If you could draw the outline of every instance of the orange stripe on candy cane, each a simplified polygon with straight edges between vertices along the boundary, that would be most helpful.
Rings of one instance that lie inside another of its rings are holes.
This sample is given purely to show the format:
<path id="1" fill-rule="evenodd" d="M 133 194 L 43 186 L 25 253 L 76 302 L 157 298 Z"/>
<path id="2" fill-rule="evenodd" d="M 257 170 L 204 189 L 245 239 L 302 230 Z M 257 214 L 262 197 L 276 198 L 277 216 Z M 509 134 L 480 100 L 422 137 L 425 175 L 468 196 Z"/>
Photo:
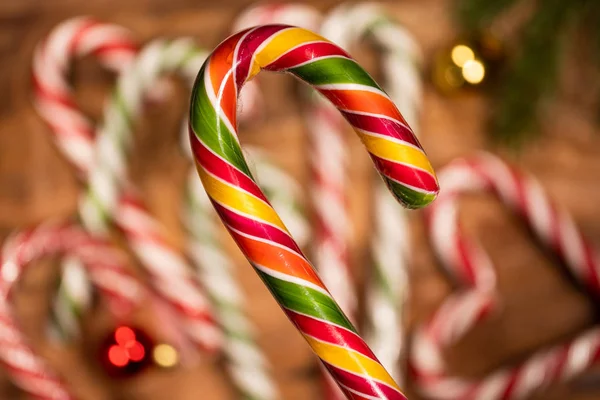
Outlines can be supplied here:
<path id="1" fill-rule="evenodd" d="M 362 89 L 330 89 L 326 88 L 319 91 L 324 95 L 339 108 L 353 112 L 360 112 L 388 116 L 396 119 L 407 127 L 408 125 L 394 104 L 387 96 L 381 93 L 372 92 Z"/>
<path id="2" fill-rule="evenodd" d="M 294 253 L 284 248 L 280 254 L 275 254 L 272 250 L 273 244 L 269 243 L 265 243 L 242 235 L 236 234 L 236 242 L 243 248 L 247 255 L 253 262 L 270 269 L 286 275 L 290 275 L 290 270 L 294 272 L 294 276 L 304 280 L 324 289 L 324 286 L 317 274 L 313 271 L 310 265 L 306 260 Z"/>

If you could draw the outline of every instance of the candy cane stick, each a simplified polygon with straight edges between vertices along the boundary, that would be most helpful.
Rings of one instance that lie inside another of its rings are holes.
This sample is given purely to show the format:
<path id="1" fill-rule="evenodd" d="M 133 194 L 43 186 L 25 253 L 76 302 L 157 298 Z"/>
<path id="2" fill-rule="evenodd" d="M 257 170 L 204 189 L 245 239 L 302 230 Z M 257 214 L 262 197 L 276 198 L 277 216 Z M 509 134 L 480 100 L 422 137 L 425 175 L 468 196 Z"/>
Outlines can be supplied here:
<path id="1" fill-rule="evenodd" d="M 77 168 L 81 176 L 92 187 L 102 186 L 102 190 L 94 194 L 96 199 L 81 202 L 79 212 L 82 221 L 88 230 L 97 233 L 105 233 L 111 219 L 124 233 L 127 240 L 149 274 L 156 289 L 183 321 L 187 333 L 198 343 L 211 351 L 221 345 L 221 334 L 216 328 L 209 306 L 188 263 L 169 242 L 161 225 L 149 215 L 138 196 L 125 179 L 124 151 L 127 144 L 111 135 L 100 135 L 103 139 L 95 143 L 90 122 L 76 107 L 65 76 L 69 62 L 75 55 L 96 54 L 110 66 L 126 67 L 132 61 L 135 54 L 133 42 L 121 29 L 80 18 L 63 23 L 52 32 L 35 52 L 33 69 L 36 103 L 41 115 L 51 127 L 59 147 L 65 150 L 65 155 Z M 99 153 L 100 164 L 93 168 L 94 156 L 75 158 L 74 154 L 94 154 L 94 150 Z M 105 179 L 106 170 L 118 175 L 118 179 Z M 118 31 L 121 35 L 105 35 L 106 31 L 112 29 Z M 125 98 L 131 94 L 122 90 L 116 95 Z M 153 76 L 141 75 L 139 79 L 154 80 Z M 96 168 L 102 168 L 93 177 L 89 174 Z"/>
<path id="2" fill-rule="evenodd" d="M 92 281 L 111 302 L 113 311 L 118 309 L 122 313 L 125 306 L 128 310 L 140 302 L 143 290 L 138 282 L 123 269 L 124 259 L 123 255 L 105 242 L 92 238 L 79 228 L 65 224 L 45 224 L 34 229 L 23 231 L 14 235 L 3 244 L 2 251 L 0 281 L 0 356 L 14 382 L 29 394 L 39 399 L 71 399 L 68 389 L 62 381 L 49 371 L 44 361 L 33 352 L 13 315 L 10 299 L 11 291 L 27 266 L 36 260 L 50 256 L 67 254 L 79 260 L 88 270 Z"/>
<path id="3" fill-rule="evenodd" d="M 407 294 L 406 260 L 408 256 L 409 230 L 407 224 L 408 215 L 389 195 L 385 186 L 379 182 L 375 190 L 375 230 L 372 242 L 373 265 L 374 271 L 367 290 L 367 303 L 366 312 L 368 327 L 366 334 L 367 341 L 384 365 L 398 381 L 402 376 L 398 368 L 403 344 L 403 309 Z M 419 66 L 421 56 L 418 46 L 413 37 L 403 28 L 389 19 L 378 6 L 366 4 L 342 5 L 330 12 L 323 24 L 321 34 L 346 49 L 366 38 L 374 41 L 380 52 L 385 81 L 384 87 L 415 131 L 417 124 L 422 92 Z M 330 143 L 344 148 L 335 154 L 347 152 L 343 137 L 342 126 L 334 120 L 340 118 L 336 113 L 332 113 L 325 103 L 320 101 L 322 109 L 316 113 L 317 122 L 314 126 L 326 128 L 313 130 L 313 141 L 317 150 L 312 164 L 316 177 L 328 176 L 328 164 L 339 164 L 331 158 Z M 324 281 L 337 299 L 338 293 L 346 293 L 342 298 L 356 298 L 348 273 L 347 256 L 344 251 L 334 263 L 324 263 L 323 268 L 339 269 L 323 275 Z M 345 227 L 336 228 L 340 223 L 340 218 L 327 218 L 329 203 L 324 203 L 322 207 L 317 206 L 324 231 L 322 238 L 325 243 L 337 240 L 343 241 L 337 248 L 344 249 Z M 317 200 L 324 197 L 342 199 L 345 186 L 342 179 L 315 179 L 315 193 L 332 193 L 338 196 L 317 195 Z M 341 302 L 342 309 L 352 314 L 355 308 L 353 303 L 347 310 Z M 332 233 L 341 237 L 329 238 Z"/>
<path id="4" fill-rule="evenodd" d="M 237 95 L 245 82 L 263 69 L 289 72 L 310 84 L 336 105 L 355 129 L 394 195 L 410 207 L 423 207 L 434 199 L 438 189 L 436 178 L 423 150 L 394 105 L 367 73 L 339 47 L 308 30 L 282 25 L 269 25 L 243 31 L 227 39 L 216 48 L 199 72 L 192 96 L 190 116 L 190 136 L 200 178 L 213 204 L 230 233 L 283 309 L 330 372 L 348 398 L 405 399 L 398 386 L 358 334 L 327 290 L 253 179 L 240 147 L 236 131 Z"/>
<path id="5" fill-rule="evenodd" d="M 493 282 L 495 276 L 489 257 L 480 246 L 466 237 L 456 220 L 458 195 L 467 191 L 483 191 L 491 192 L 523 218 L 541 242 L 555 253 L 579 285 L 587 290 L 596 301 L 600 293 L 600 258 L 577 228 L 573 219 L 550 200 L 539 183 L 532 178 L 519 172 L 492 155 L 483 154 L 468 160 L 456 161 L 445 169 L 439 177 L 445 190 L 434 207 L 430 209 L 429 226 L 432 243 L 448 272 L 471 288 L 464 295 L 451 297 L 436 313 L 428 325 L 418 330 L 411 359 L 418 382 L 422 391 L 432 398 L 449 399 L 520 399 L 551 383 L 567 380 L 600 361 L 600 330 L 593 329 L 567 343 L 536 354 L 518 366 L 496 372 L 480 381 L 470 381 L 450 376 L 446 370 L 442 358 L 442 347 L 463 334 L 484 317 L 494 303 L 490 301 L 494 287 L 487 287 L 482 291 L 477 282 Z M 480 279 L 479 265 L 490 277 Z"/>

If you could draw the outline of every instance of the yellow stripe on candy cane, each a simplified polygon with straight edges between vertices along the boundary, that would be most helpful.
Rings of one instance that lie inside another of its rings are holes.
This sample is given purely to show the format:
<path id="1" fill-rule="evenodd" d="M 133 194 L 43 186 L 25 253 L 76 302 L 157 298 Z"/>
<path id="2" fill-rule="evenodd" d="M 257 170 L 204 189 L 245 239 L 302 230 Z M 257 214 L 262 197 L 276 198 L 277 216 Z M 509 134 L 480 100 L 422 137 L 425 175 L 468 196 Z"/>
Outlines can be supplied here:
<path id="1" fill-rule="evenodd" d="M 381 364 L 357 352 L 348 351 L 348 349 L 320 341 L 308 335 L 303 335 L 316 354 L 326 362 L 332 365 L 361 376 L 367 375 L 372 378 L 380 381 L 399 391 L 402 391 Z"/>
<path id="2" fill-rule="evenodd" d="M 272 63 L 287 52 L 301 44 L 316 41 L 322 41 L 329 42 L 328 40 L 310 31 L 299 28 L 289 28 L 281 31 L 275 34 L 262 49 L 259 50 L 255 55 L 250 74 L 249 79 L 258 74 L 261 68 Z"/>
<path id="3" fill-rule="evenodd" d="M 228 185 L 206 172 L 201 166 L 197 165 L 197 169 L 202 182 L 209 196 L 222 205 L 235 209 L 241 213 L 251 215 L 278 227 L 283 231 L 289 234 L 285 226 L 273 208 L 260 199 L 250 194 Z"/>
<path id="4" fill-rule="evenodd" d="M 382 138 L 367 134 L 359 130 L 356 130 L 362 141 L 370 152 L 378 157 L 392 161 L 403 160 L 403 163 L 409 164 L 422 169 L 434 175 L 435 174 L 431 165 L 427 157 L 423 151 L 412 146 L 395 142 Z"/>

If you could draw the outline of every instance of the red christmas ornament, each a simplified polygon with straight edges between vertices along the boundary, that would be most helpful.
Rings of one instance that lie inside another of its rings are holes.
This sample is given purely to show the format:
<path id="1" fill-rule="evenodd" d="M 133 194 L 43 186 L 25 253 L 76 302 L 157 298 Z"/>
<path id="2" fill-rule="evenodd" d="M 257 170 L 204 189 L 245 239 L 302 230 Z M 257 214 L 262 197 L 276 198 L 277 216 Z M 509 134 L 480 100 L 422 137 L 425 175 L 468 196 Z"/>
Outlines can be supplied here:
<path id="1" fill-rule="evenodd" d="M 117 378 L 124 378 L 131 377 L 138 374 L 154 363 L 151 355 L 154 344 L 150 336 L 138 328 L 126 326 L 119 326 L 107 336 L 100 346 L 100 359 L 103 366 L 108 375 Z"/>

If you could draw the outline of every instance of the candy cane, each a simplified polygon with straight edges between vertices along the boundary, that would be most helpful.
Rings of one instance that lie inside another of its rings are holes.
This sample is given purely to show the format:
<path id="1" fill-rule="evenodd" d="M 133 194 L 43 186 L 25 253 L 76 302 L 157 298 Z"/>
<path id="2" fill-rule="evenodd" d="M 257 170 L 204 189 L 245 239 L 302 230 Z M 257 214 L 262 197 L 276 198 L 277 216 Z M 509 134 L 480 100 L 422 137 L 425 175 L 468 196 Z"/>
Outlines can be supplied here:
<path id="1" fill-rule="evenodd" d="M 111 301 L 113 311 L 118 310 L 122 313 L 124 305 L 128 310 L 140 302 L 143 290 L 139 282 L 124 270 L 124 256 L 106 242 L 92 238 L 79 228 L 65 224 L 46 224 L 38 227 L 15 234 L 4 243 L 2 250 L 0 281 L 0 357 L 14 382 L 26 392 L 38 399 L 71 399 L 68 389 L 62 381 L 49 371 L 44 361 L 34 353 L 20 329 L 13 315 L 10 299 L 11 291 L 27 266 L 38 259 L 56 255 L 68 255 L 80 261 L 88 270 L 92 281 Z"/>
<path id="2" fill-rule="evenodd" d="M 457 221 L 457 196 L 463 192 L 482 191 L 491 192 L 524 219 L 541 243 L 555 253 L 578 284 L 585 289 L 597 300 L 600 293 L 600 258 L 578 229 L 573 219 L 550 200 L 537 181 L 509 166 L 499 159 L 489 154 L 482 154 L 471 159 L 457 161 L 448 166 L 439 177 L 445 191 L 433 207 L 429 209 L 428 224 L 433 246 L 446 270 L 466 287 L 465 293 L 452 296 L 436 312 L 428 325 L 418 329 L 411 360 L 420 389 L 430 397 L 442 399 L 520 399 L 554 382 L 566 381 L 600 361 L 600 330 L 593 329 L 564 344 L 536 354 L 518 366 L 497 372 L 479 381 L 470 381 L 450 376 L 446 370 L 442 359 L 441 348 L 464 333 L 487 315 L 496 303 L 492 301 L 495 294 L 495 273 L 487 253 L 477 244 L 466 237 Z"/>
<path id="3" fill-rule="evenodd" d="M 91 168 L 93 156 L 92 147 L 86 144 L 93 139 L 93 126 L 79 111 L 66 80 L 70 68 L 69 59 L 92 54 L 107 68 L 118 72 L 124 66 L 130 63 L 136 53 L 136 45 L 127 31 L 116 25 L 99 23 L 89 17 L 77 17 L 58 25 L 35 50 L 33 67 L 34 103 L 40 115 L 53 129 L 57 138 L 57 144 L 73 163 L 79 171 Z M 51 330 L 54 337 L 63 339 L 78 336 L 79 332 L 78 318 L 89 305 L 91 289 L 83 271 L 83 266 L 75 259 L 66 256 L 62 270 L 64 277 L 59 284 L 59 294 L 52 307 Z"/>
<path id="4" fill-rule="evenodd" d="M 111 219 L 124 233 L 130 245 L 150 275 L 155 288 L 182 319 L 188 335 L 206 349 L 213 350 L 221 346 L 221 335 L 216 327 L 208 304 L 199 288 L 198 282 L 187 262 L 169 242 L 161 225 L 150 216 L 131 186 L 126 181 L 124 154 L 128 144 L 121 141 L 116 127 L 117 136 L 104 134 L 101 127 L 98 143 L 94 142 L 91 123 L 76 107 L 65 77 L 69 62 L 75 55 L 94 54 L 110 66 L 126 67 L 132 61 L 135 54 L 133 42 L 122 30 L 111 25 L 100 24 L 88 19 L 77 18 L 62 24 L 54 30 L 36 51 L 34 58 L 33 73 L 36 103 L 41 115 L 51 127 L 58 145 L 92 189 L 89 195 L 80 202 L 79 215 L 87 229 L 96 233 L 105 233 Z M 151 75 L 142 74 L 138 80 L 154 80 L 153 71 L 144 71 Z M 135 94 L 124 90 L 116 94 L 121 100 Z M 94 151 L 98 152 L 98 165 L 92 166 Z M 105 31 L 117 30 L 121 35 L 107 35 Z M 107 178 L 106 174 L 116 174 L 118 177 Z M 76 158 L 75 154 L 85 154 L 85 157 Z M 93 192 L 99 187 L 100 191 Z"/>
<path id="5" fill-rule="evenodd" d="M 243 84 L 263 69 L 289 72 L 310 84 L 337 106 L 361 138 L 382 176 L 395 196 L 409 207 L 423 207 L 434 199 L 438 189 L 436 178 L 423 150 L 393 103 L 365 71 L 340 48 L 310 31 L 285 25 L 269 25 L 243 31 L 228 38 L 215 49 L 200 71 L 192 95 L 190 118 L 191 143 L 201 180 L 220 217 L 234 239 L 288 316 L 349 398 L 405 399 L 398 386 L 358 334 L 327 290 L 252 177 L 240 147 L 236 131 L 237 96 Z"/>
<path id="6" fill-rule="evenodd" d="M 398 381 L 401 377 L 401 372 L 398 368 L 403 345 L 403 309 L 407 294 L 406 259 L 408 255 L 408 215 L 389 195 L 386 188 L 378 181 L 374 197 L 375 219 L 375 230 L 371 244 L 373 259 L 373 276 L 367 288 L 367 303 L 366 310 L 367 322 L 366 339 L 382 363 Z M 421 102 L 420 51 L 413 37 L 402 27 L 388 18 L 379 6 L 366 4 L 342 5 L 330 12 L 324 22 L 321 31 L 324 36 L 346 49 L 366 38 L 373 40 L 380 51 L 385 81 L 384 87 L 415 131 Z M 341 118 L 322 101 L 315 117 L 315 127 L 312 138 L 316 151 L 313 160 L 315 202 L 322 231 L 318 238 L 322 240 L 321 249 L 329 247 L 340 250 L 337 257 L 326 257 L 323 266 L 316 262 L 317 268 L 332 268 L 331 273 L 325 273 L 322 278 L 336 298 L 342 293 L 341 299 L 356 298 L 348 270 L 348 258 L 345 244 L 346 218 L 332 218 L 329 209 L 335 207 L 344 211 L 343 203 L 337 205 L 327 202 L 318 203 L 324 197 L 344 201 L 344 181 L 338 177 L 327 178 L 332 167 L 343 163 L 331 157 L 330 147 L 341 148 L 333 154 L 347 153 L 347 146 L 343 139 L 343 128 L 337 120 Z M 352 316 L 356 305 L 340 302 L 341 308 Z"/>

